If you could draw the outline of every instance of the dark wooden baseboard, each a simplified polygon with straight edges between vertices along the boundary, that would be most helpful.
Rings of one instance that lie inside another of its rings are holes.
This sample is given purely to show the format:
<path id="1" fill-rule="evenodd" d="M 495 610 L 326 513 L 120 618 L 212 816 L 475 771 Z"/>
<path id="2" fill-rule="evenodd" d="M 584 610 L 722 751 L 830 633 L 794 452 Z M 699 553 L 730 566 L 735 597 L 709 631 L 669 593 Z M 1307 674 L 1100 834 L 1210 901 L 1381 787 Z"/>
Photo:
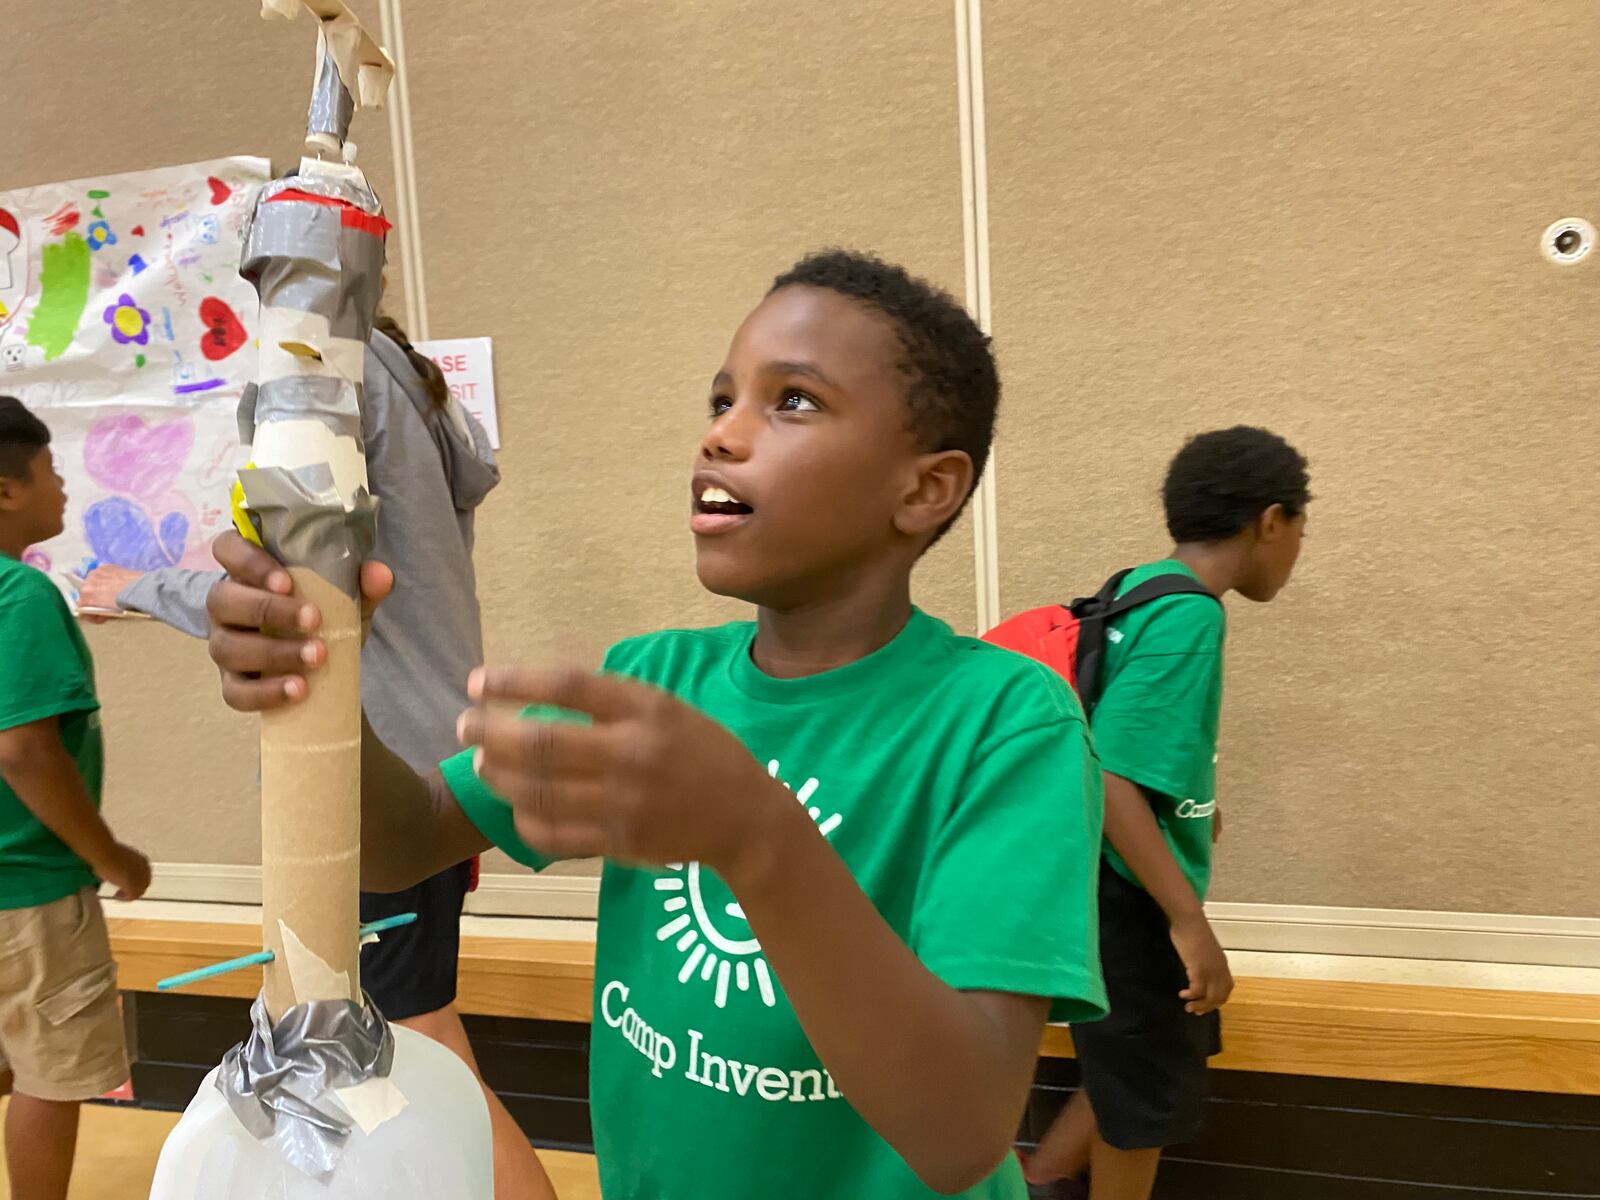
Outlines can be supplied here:
<path id="1" fill-rule="evenodd" d="M 1155 1200 L 1525 1200 L 1531 1198 L 1600 1199 L 1600 1097 L 1411 1084 L 1215 1069 L 1206 1130 L 1195 1143 L 1168 1152 Z M 486 1079 L 538 1147 L 591 1149 L 588 1100 L 589 1025 L 583 1022 L 469 1015 L 464 1018 Z M 239 998 L 133 993 L 124 997 L 131 1022 L 135 1097 L 143 1107 L 184 1108 L 205 1074 L 248 1029 L 248 1001 Z M 1037 1139 L 1078 1084 L 1073 1060 L 1042 1056 L 1019 1139 L 1026 1145 Z"/>

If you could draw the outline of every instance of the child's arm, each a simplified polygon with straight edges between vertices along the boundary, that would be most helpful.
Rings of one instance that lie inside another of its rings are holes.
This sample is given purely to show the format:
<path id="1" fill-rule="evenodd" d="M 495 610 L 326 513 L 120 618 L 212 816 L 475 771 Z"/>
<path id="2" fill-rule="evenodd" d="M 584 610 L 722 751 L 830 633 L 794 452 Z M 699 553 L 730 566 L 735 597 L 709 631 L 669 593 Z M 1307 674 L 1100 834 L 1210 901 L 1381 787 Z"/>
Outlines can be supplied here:
<path id="1" fill-rule="evenodd" d="M 204 639 L 209 631 L 206 603 L 210 590 L 225 577 L 222 571 L 203 571 L 180 568 L 162 568 L 142 573 L 101 566 L 89 575 L 80 594 L 80 604 L 142 612 L 190 636 Z"/>
<path id="2" fill-rule="evenodd" d="M 400 891 L 489 849 L 492 844 L 467 818 L 437 769 L 420 775 L 382 743 L 363 715 L 362 746 L 361 880 L 364 890 L 383 892 Z"/>
<path id="3" fill-rule="evenodd" d="M 51 717 L 0 731 L 0 775 L 37 819 L 90 867 L 97 876 L 117 888 L 117 899 L 135 900 L 147 890 L 151 879 L 150 864 L 142 853 L 117 841 L 97 811 L 75 763 L 61 739 L 57 717 Z"/>
<path id="4" fill-rule="evenodd" d="M 928 1186 L 943 1193 L 966 1190 L 988 1176 L 1010 1148 L 1035 1068 L 1048 1002 L 1035 996 L 954 990 L 933 974 L 882 918 L 800 804 L 774 804 L 772 826 L 727 878 L 814 1048 L 855 1109 L 889 1142 Z"/>
<path id="5" fill-rule="evenodd" d="M 1180 993 L 1189 1012 L 1199 1014 L 1221 1007 L 1232 992 L 1233 980 L 1225 953 L 1209 923 L 1202 904 L 1170 850 L 1148 802 L 1136 784 L 1109 771 L 1104 774 L 1105 804 L 1105 837 L 1164 911 L 1171 925 L 1171 937 L 1188 973 L 1188 987 Z"/>
<path id="6" fill-rule="evenodd" d="M 1048 1002 L 1035 996 L 957 989 L 935 975 L 885 921 L 806 812 L 729 731 L 667 694 L 632 681 L 578 672 L 475 671 L 469 690 L 480 703 L 542 706 L 589 714 L 593 725 L 530 721 L 488 708 L 471 709 L 462 720 L 463 741 L 481 747 L 481 783 L 513 803 L 518 834 L 543 851 L 655 864 L 694 860 L 714 870 L 734 891 L 815 1050 L 855 1109 L 889 1142 L 929 1187 L 955 1193 L 984 1180 L 1009 1152 L 1034 1069 Z"/>

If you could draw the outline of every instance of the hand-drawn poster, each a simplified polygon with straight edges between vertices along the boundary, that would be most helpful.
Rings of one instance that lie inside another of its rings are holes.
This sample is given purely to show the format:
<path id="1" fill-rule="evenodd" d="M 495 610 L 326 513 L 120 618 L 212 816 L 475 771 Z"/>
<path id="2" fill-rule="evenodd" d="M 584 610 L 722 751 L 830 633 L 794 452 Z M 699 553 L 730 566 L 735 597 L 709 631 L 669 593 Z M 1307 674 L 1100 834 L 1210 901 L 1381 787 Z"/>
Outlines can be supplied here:
<path id="1" fill-rule="evenodd" d="M 50 427 L 55 458 L 69 495 L 65 534 L 28 551 L 27 560 L 46 571 L 71 595 L 63 576 L 109 563 L 140 571 L 169 566 L 211 567 L 210 541 L 230 525 L 229 490 L 237 455 L 236 405 L 256 365 L 254 292 L 238 275 L 242 224 L 271 168 L 264 158 L 234 157 L 197 164 L 0 192 L 0 393 L 18 396 Z"/>

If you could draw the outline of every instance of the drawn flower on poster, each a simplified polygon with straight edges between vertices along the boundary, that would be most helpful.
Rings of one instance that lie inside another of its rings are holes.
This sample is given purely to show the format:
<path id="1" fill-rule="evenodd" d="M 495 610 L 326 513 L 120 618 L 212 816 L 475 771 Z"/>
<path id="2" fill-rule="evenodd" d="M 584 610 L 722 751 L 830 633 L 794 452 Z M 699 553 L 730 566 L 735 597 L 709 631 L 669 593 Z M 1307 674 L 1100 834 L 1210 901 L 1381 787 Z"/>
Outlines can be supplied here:
<path id="1" fill-rule="evenodd" d="M 111 326 L 112 337 L 119 344 L 148 345 L 149 339 L 150 313 L 137 305 L 131 295 L 122 293 L 115 304 L 106 306 L 103 313 L 104 322 Z"/>
<path id="2" fill-rule="evenodd" d="M 96 220 L 88 225 L 86 232 L 86 239 L 91 250 L 97 251 L 103 247 L 116 244 L 118 240 L 116 235 L 105 220 Z"/>

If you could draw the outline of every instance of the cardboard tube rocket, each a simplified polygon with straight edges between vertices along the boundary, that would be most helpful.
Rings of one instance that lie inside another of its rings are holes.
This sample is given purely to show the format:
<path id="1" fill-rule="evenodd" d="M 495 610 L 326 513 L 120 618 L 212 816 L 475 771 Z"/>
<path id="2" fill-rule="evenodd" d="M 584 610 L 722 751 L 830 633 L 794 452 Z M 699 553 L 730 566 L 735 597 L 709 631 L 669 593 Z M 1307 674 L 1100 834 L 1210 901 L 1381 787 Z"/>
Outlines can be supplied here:
<path id="1" fill-rule="evenodd" d="M 362 367 L 380 293 L 387 220 L 344 138 L 356 107 L 380 103 L 392 72 L 388 59 L 339 0 L 267 0 L 266 13 L 291 16 L 302 2 L 320 21 L 315 82 L 304 158 L 297 172 L 263 187 L 245 232 L 241 274 L 255 285 L 260 301 L 258 374 L 240 402 L 240 433 L 250 455 L 234 493 L 239 527 L 287 566 L 299 595 L 319 606 L 328 659 L 302 703 L 261 719 L 263 944 L 272 954 L 252 1016 L 253 1031 L 206 1080 L 162 1152 L 151 1195 L 162 1200 L 385 1196 L 456 1200 L 489 1200 L 493 1192 L 488 1112 L 476 1080 L 457 1056 L 419 1035 L 391 1027 L 359 989 L 360 714 L 360 570 L 373 542 L 377 503 L 369 494 L 362 431 Z"/>

